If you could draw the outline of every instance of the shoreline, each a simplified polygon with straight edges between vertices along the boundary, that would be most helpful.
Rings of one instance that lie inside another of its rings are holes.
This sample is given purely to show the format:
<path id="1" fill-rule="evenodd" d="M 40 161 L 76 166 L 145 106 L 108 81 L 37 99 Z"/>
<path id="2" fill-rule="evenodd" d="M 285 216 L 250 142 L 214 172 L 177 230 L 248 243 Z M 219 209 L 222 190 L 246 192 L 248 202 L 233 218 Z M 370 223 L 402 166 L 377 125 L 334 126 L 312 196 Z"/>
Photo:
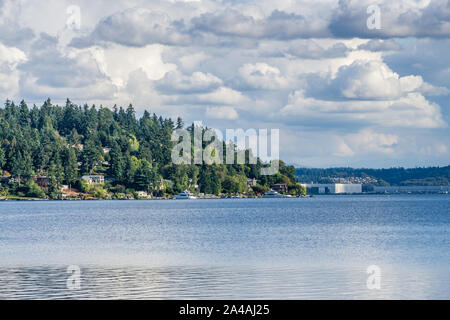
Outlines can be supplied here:
<path id="1" fill-rule="evenodd" d="M 294 197 L 275 198 L 255 197 L 219 197 L 197 198 L 195 200 L 213 200 L 236 199 L 292 199 L 313 198 L 319 196 L 378 196 L 382 195 L 387 196 L 397 196 L 404 195 L 408 196 L 417 195 L 450 195 L 445 193 L 391 193 L 393 194 L 385 193 L 362 193 L 358 194 L 328 194 L 310 195 Z M 14 202 L 37 201 L 102 201 L 153 201 L 176 200 L 193 200 L 195 199 L 186 199 L 164 198 L 138 199 L 103 199 L 99 198 L 79 199 L 53 199 L 31 198 L 2 198 L 0 202 Z"/>

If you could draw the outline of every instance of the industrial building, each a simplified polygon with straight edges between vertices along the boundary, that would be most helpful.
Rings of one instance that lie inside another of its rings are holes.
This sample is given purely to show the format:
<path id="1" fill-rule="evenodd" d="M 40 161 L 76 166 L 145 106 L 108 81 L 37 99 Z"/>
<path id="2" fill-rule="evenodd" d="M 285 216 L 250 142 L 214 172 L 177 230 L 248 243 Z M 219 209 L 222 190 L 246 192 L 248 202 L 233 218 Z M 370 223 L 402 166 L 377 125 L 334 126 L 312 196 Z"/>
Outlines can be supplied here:
<path id="1" fill-rule="evenodd" d="M 339 184 L 341 183 L 333 184 L 318 184 L 313 183 L 309 184 L 302 184 L 302 186 L 306 187 L 308 194 L 357 194 L 362 193 L 362 184 Z"/>

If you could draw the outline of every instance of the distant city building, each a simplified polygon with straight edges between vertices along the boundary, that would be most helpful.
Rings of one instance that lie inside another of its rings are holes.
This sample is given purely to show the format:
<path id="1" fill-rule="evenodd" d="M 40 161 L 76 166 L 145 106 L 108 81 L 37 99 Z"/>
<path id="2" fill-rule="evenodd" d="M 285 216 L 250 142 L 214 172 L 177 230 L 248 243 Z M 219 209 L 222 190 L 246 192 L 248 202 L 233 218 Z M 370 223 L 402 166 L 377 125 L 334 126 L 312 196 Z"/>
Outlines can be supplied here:
<path id="1" fill-rule="evenodd" d="M 287 184 L 276 184 L 269 187 L 271 188 L 271 189 L 277 192 L 282 193 L 287 193 L 288 191 L 288 189 Z"/>
<path id="2" fill-rule="evenodd" d="M 81 180 L 87 181 L 88 184 L 103 184 L 104 182 L 104 176 L 100 175 L 85 175 L 87 176 L 82 176 Z"/>
<path id="3" fill-rule="evenodd" d="M 361 185 L 375 184 L 379 181 L 378 180 L 372 177 L 367 176 L 365 177 L 348 177 L 344 178 L 338 177 L 330 177 L 329 180 L 330 183 L 341 184 L 363 184 Z"/>
<path id="4" fill-rule="evenodd" d="M 302 184 L 302 186 L 306 187 L 308 193 L 311 194 L 355 194 L 362 193 L 362 184 L 342 184 L 338 183 L 334 184 L 319 184 L 311 183 L 309 184 Z"/>
<path id="5" fill-rule="evenodd" d="M 377 193 L 397 194 L 416 193 L 450 193 L 450 186 L 376 186 L 368 188 L 367 192 Z"/>

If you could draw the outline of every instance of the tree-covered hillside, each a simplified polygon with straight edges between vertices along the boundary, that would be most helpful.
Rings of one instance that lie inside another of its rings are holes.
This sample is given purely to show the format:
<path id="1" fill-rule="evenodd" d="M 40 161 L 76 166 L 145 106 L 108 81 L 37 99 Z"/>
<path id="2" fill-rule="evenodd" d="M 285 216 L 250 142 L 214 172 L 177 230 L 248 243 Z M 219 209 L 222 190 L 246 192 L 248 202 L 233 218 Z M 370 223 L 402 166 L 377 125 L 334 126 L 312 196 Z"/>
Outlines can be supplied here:
<path id="1" fill-rule="evenodd" d="M 286 166 L 280 160 L 280 173 L 270 176 L 260 176 L 260 168 L 265 165 L 259 161 L 254 165 L 174 165 L 171 160 L 171 154 L 174 144 L 171 140 L 173 129 L 184 127 L 182 119 L 173 120 L 163 118 L 145 111 L 142 117 L 137 118 L 132 105 L 125 109 L 116 107 L 110 108 L 90 106 L 78 106 L 67 100 L 65 106 L 53 105 L 49 99 L 41 106 L 28 106 L 23 100 L 19 105 L 7 100 L 4 108 L 0 108 L 0 168 L 3 177 L 0 191 L 4 194 L 17 194 L 23 196 L 56 198 L 62 185 L 67 185 L 95 195 L 97 197 L 113 197 L 119 193 L 140 191 L 144 191 L 154 195 L 174 194 L 186 189 L 207 194 L 234 193 L 248 193 L 247 178 L 257 179 L 257 185 L 252 188 L 254 192 L 262 192 L 275 183 L 287 183 L 291 193 L 298 193 L 301 189 L 294 178 L 295 168 Z M 105 185 L 93 187 L 83 184 L 80 179 L 84 175 L 100 175 L 106 178 Z M 36 182 L 36 177 L 45 177 L 48 181 L 48 187 L 40 188 Z M 193 125 L 187 129 L 193 131 Z"/>

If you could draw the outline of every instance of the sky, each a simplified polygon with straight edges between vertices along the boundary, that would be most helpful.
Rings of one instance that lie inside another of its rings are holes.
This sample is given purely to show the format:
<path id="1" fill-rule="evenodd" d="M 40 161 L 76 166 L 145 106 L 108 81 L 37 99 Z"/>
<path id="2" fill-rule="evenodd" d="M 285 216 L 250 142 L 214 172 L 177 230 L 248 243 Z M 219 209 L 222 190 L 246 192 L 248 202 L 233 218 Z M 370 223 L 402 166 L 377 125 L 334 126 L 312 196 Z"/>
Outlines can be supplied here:
<path id="1" fill-rule="evenodd" d="M 449 165 L 450 137 L 450 0 L 339 0 L 240 0 L 211 1 L 207 0 L 130 0 L 126 1 L 104 0 L 0 0 L 0 99 L 39 105 L 49 97 L 53 103 L 64 104 L 68 97 L 74 103 L 110 107 L 116 105 L 127 107 L 131 102 L 139 115 L 145 110 L 169 117 L 182 117 L 186 124 L 201 120 L 207 126 L 222 129 L 280 129 L 280 158 L 291 164 L 310 167 L 350 166 L 355 167 L 440 166 Z"/>

